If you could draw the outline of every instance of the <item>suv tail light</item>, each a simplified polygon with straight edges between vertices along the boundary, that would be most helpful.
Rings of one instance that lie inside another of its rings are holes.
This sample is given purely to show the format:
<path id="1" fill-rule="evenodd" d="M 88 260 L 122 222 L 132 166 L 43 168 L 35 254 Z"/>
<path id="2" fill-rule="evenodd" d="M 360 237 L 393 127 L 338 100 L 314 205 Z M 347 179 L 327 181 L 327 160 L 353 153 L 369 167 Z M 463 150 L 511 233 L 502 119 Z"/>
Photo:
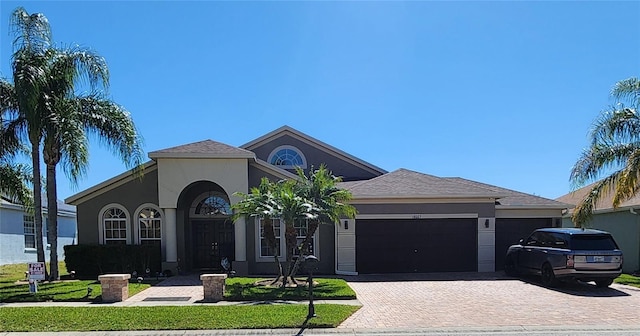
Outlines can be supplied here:
<path id="1" fill-rule="evenodd" d="M 574 260 L 573 255 L 567 255 L 566 266 L 568 268 L 573 268 L 574 266 Z"/>

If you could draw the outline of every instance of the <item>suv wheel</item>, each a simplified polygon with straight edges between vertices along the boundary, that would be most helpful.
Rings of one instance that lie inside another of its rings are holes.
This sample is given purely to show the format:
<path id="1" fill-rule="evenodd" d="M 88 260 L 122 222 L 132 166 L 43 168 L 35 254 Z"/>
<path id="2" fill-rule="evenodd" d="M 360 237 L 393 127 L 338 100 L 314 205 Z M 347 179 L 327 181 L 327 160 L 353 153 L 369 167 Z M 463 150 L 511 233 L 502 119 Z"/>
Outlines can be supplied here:
<path id="1" fill-rule="evenodd" d="M 597 280 L 595 281 L 596 285 L 596 287 L 600 288 L 604 288 L 609 286 L 613 283 L 613 279 L 604 279 L 600 280 Z"/>
<path id="2" fill-rule="evenodd" d="M 547 287 L 551 287 L 556 286 L 557 282 L 553 269 L 549 263 L 545 263 L 542 267 L 541 272 L 541 281 L 543 285 Z"/>

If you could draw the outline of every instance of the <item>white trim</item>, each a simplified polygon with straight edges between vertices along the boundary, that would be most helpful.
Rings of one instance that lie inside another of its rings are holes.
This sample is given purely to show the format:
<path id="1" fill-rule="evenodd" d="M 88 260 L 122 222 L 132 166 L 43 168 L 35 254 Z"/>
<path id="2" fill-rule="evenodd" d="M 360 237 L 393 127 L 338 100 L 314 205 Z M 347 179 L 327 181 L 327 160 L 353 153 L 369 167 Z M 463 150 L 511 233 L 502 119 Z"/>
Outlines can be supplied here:
<path id="1" fill-rule="evenodd" d="M 281 145 L 272 150 L 268 157 L 266 162 L 274 166 L 278 167 L 282 169 L 294 169 L 298 167 L 305 169 L 307 168 L 307 162 L 306 158 L 304 154 L 301 150 L 294 146 L 290 145 Z M 302 160 L 302 164 L 298 166 L 296 165 L 276 165 L 271 163 L 272 160 L 277 153 L 282 150 L 290 150 L 295 152 Z"/>
<path id="2" fill-rule="evenodd" d="M 256 228 L 255 241 L 255 256 L 257 262 L 262 262 L 273 261 L 273 256 L 262 256 L 261 253 L 262 248 L 261 243 L 260 228 L 260 224 L 261 218 L 257 217 L 253 217 L 254 219 L 254 223 Z M 278 237 L 280 240 L 280 249 L 278 259 L 281 261 L 286 258 L 286 255 L 282 252 L 286 253 L 286 248 L 282 245 L 284 245 L 284 227 L 283 222 L 278 219 L 276 219 L 280 221 L 280 237 Z"/>
<path id="3" fill-rule="evenodd" d="M 136 176 L 129 170 L 94 186 L 83 191 L 68 197 L 64 200 L 66 204 L 76 205 L 84 202 L 92 198 L 114 189 L 127 183 L 140 178 Z M 143 166 L 144 173 L 151 172 L 157 170 L 157 163 L 154 161 L 148 161 Z"/>
<path id="4" fill-rule="evenodd" d="M 161 236 L 160 240 L 162 245 L 164 245 L 165 235 L 164 229 L 165 215 L 163 210 L 156 205 L 152 203 L 144 203 L 137 208 L 134 214 L 133 220 L 135 221 L 133 225 L 133 240 L 137 244 L 141 244 L 142 238 L 141 240 L 139 229 L 140 231 L 139 218 L 140 212 L 144 209 L 149 208 L 153 209 L 159 212 L 160 216 L 160 220 Z"/>
<path id="5" fill-rule="evenodd" d="M 106 240 L 104 236 L 104 221 L 103 216 L 106 211 L 112 208 L 116 208 L 122 210 L 126 217 L 126 233 L 127 231 L 126 243 L 127 245 L 131 244 L 132 238 L 131 221 L 131 217 L 127 209 L 123 205 L 116 203 L 111 203 L 104 206 L 99 212 L 98 216 L 99 236 L 99 244 L 106 244 Z"/>
<path id="6" fill-rule="evenodd" d="M 255 236 L 254 234 L 255 257 L 255 261 L 260 263 L 273 262 L 274 259 L 273 256 L 261 256 L 260 233 L 260 218 L 256 217 L 250 217 L 253 218 L 254 228 Z M 285 233 L 286 225 L 282 220 L 280 223 L 280 249 L 278 258 L 281 262 L 286 260 L 286 246 Z M 322 224 L 319 224 L 313 236 L 313 246 L 314 256 L 320 258 L 320 236 L 319 231 L 321 230 Z"/>
<path id="7" fill-rule="evenodd" d="M 300 141 L 317 148 L 333 156 L 344 159 L 344 160 L 362 168 L 376 175 L 386 174 L 388 172 L 383 169 L 365 161 L 343 151 L 319 140 L 294 129 L 289 126 L 285 125 L 245 144 L 239 147 L 244 149 L 251 150 L 263 144 L 276 139 L 284 135 L 288 135 Z"/>
<path id="8" fill-rule="evenodd" d="M 455 214 L 360 214 L 356 215 L 356 220 L 361 219 L 435 219 L 458 218 L 478 218 L 478 213 L 457 213 Z"/>

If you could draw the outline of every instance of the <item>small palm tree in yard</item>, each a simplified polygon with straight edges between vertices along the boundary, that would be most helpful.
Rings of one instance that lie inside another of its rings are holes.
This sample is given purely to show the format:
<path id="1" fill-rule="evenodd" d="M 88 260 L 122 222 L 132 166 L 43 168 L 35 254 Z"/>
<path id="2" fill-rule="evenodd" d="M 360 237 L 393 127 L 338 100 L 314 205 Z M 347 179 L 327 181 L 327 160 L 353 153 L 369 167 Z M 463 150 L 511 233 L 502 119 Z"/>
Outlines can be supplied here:
<path id="1" fill-rule="evenodd" d="M 250 193 L 246 194 L 239 192 L 233 194 L 243 199 L 231 207 L 235 211 L 233 219 L 234 221 L 243 216 L 259 219 L 261 227 L 261 232 L 264 237 L 269 248 L 273 255 L 274 260 L 278 273 L 278 277 L 273 281 L 272 285 L 276 283 L 283 275 L 283 270 L 282 265 L 279 259 L 279 246 L 275 235 L 274 220 L 280 216 L 280 208 L 275 199 L 274 193 L 275 189 L 275 184 L 270 181 L 265 177 L 263 177 L 259 186 L 251 188 Z"/>
<path id="2" fill-rule="evenodd" d="M 575 186 L 581 186 L 589 182 L 596 181 L 590 191 L 576 207 L 572 216 L 573 223 L 577 226 L 583 226 L 591 218 L 593 211 L 598 203 L 609 195 L 613 194 L 612 206 L 616 207 L 637 194 L 640 190 L 640 115 L 638 109 L 640 105 L 640 78 L 630 78 L 617 83 L 612 90 L 611 96 L 616 99 L 616 104 L 603 112 L 596 121 L 590 134 L 591 142 L 589 146 L 582 154 L 572 169 L 570 178 Z"/>
<path id="3" fill-rule="evenodd" d="M 299 177 L 297 182 L 298 188 L 305 199 L 315 206 L 312 208 L 317 212 L 314 217 L 308 220 L 308 225 L 306 234 L 301 244 L 297 246 L 299 256 L 307 255 L 310 250 L 312 240 L 314 235 L 321 224 L 334 225 L 339 224 L 341 218 L 354 218 L 357 212 L 354 206 L 347 203 L 352 198 L 352 194 L 347 190 L 339 188 L 337 184 L 343 180 L 339 177 L 334 176 L 325 165 L 321 165 L 319 169 L 315 170 L 311 169 L 311 174 L 307 177 L 302 169 L 297 169 L 297 173 Z M 302 259 L 298 257 L 288 276 L 292 277 L 296 274 Z"/>

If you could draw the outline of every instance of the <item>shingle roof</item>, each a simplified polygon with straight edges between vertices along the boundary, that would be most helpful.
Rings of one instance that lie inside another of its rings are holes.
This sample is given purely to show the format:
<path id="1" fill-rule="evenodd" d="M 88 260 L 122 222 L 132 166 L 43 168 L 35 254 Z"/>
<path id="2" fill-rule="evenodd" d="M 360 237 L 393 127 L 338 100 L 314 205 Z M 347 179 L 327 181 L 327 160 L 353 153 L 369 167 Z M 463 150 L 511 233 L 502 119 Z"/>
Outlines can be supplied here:
<path id="1" fill-rule="evenodd" d="M 549 199 L 534 195 L 524 193 L 500 187 L 466 179 L 458 177 L 446 178 L 460 183 L 470 185 L 477 187 L 485 188 L 504 195 L 497 201 L 497 205 L 510 206 L 548 206 L 569 207 L 569 204 Z"/>
<path id="2" fill-rule="evenodd" d="M 501 193 L 484 188 L 458 182 L 451 179 L 442 178 L 413 171 L 405 169 L 399 169 L 390 173 L 365 181 L 358 183 L 343 184 L 344 188 L 350 190 L 355 198 L 362 197 L 499 197 Z"/>
<path id="3" fill-rule="evenodd" d="M 583 187 L 560 197 L 556 198 L 556 202 L 557 201 L 569 204 L 575 205 L 579 204 L 582 200 L 591 190 L 595 184 L 595 183 Z M 612 205 L 613 197 L 613 192 L 610 192 L 598 202 L 594 210 L 597 211 L 601 211 L 614 210 Z M 636 195 L 630 199 L 620 204 L 617 208 L 627 208 L 631 207 L 640 206 L 640 195 Z"/>
<path id="4" fill-rule="evenodd" d="M 192 143 L 155 151 L 149 153 L 150 158 L 191 157 L 197 157 L 234 158 L 251 158 L 256 157 L 254 153 L 250 151 L 211 140 L 206 140 Z"/>

